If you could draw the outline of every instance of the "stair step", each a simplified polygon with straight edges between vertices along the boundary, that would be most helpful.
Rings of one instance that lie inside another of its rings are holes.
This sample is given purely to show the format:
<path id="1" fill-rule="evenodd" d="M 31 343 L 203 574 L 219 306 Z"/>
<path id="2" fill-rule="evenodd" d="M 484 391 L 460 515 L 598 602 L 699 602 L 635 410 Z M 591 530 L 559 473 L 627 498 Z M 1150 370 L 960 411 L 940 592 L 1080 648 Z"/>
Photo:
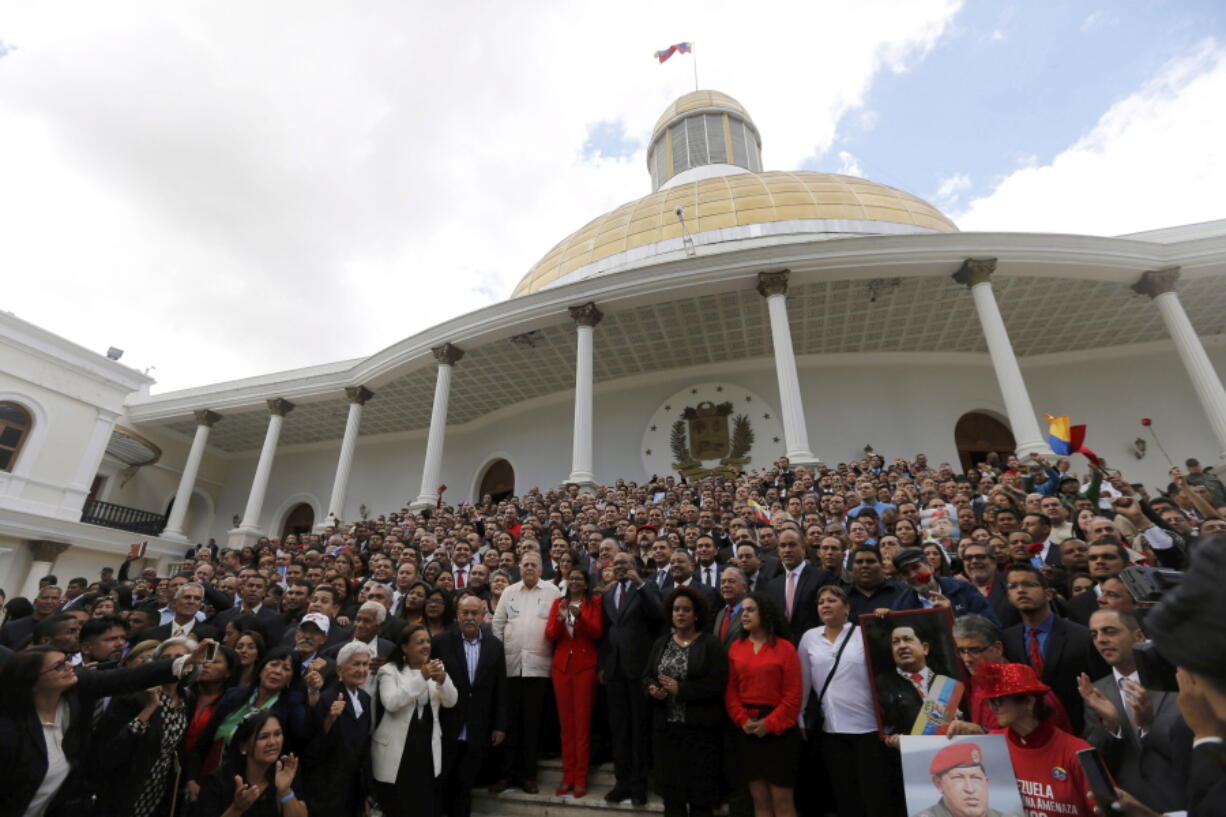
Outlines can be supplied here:
<path id="1" fill-rule="evenodd" d="M 547 789 L 542 783 L 540 794 L 531 795 L 514 788 L 496 795 L 477 789 L 473 797 L 473 814 L 496 815 L 500 817 L 605 817 L 613 812 L 650 813 L 654 814 L 663 813 L 663 804 L 658 796 L 651 795 L 645 807 L 635 807 L 628 802 L 612 804 L 605 802 L 604 795 L 612 789 L 611 785 L 591 784 L 585 797 L 578 799 L 568 795 L 561 797 L 553 795 L 556 782 Z"/>
<path id="2" fill-rule="evenodd" d="M 548 790 L 553 791 L 562 780 L 563 772 L 562 760 L 556 758 L 539 761 L 538 766 L 538 782 L 542 791 Z M 611 787 L 616 783 L 615 774 L 611 762 L 590 767 L 588 773 L 588 786 L 605 785 Z"/>

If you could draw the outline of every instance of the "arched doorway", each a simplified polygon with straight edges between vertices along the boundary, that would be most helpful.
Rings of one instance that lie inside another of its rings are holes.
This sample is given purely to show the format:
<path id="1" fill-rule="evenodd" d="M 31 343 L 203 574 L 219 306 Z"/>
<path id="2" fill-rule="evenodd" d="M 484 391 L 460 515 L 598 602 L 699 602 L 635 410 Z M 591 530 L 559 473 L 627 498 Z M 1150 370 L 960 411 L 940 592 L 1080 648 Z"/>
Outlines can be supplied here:
<path id="1" fill-rule="evenodd" d="M 310 504 L 303 502 L 294 506 L 287 515 L 281 534 L 282 538 L 290 534 L 301 535 L 310 533 L 314 523 L 314 509 Z"/>
<path id="2" fill-rule="evenodd" d="M 1000 420 L 985 412 L 973 411 L 965 414 L 958 420 L 955 429 L 955 440 L 964 472 L 969 471 L 978 463 L 983 462 L 989 454 L 995 452 L 1002 460 L 1011 453 L 1015 451 L 1016 445 L 1014 437 L 1008 426 Z"/>
<path id="3" fill-rule="evenodd" d="M 478 502 L 487 494 L 491 495 L 494 502 L 509 498 L 514 494 L 514 469 L 506 459 L 498 459 L 491 463 L 487 468 L 481 480 L 478 495 L 474 500 Z"/>

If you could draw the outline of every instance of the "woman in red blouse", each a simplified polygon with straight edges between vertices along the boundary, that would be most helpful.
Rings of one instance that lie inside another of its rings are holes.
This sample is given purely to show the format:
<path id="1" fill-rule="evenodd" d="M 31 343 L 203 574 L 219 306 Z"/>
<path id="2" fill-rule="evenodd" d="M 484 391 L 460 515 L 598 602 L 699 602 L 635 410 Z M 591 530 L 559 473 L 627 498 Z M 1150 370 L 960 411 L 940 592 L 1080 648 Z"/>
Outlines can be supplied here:
<path id="1" fill-rule="evenodd" d="M 551 671 L 561 728 L 563 767 L 563 781 L 555 793 L 560 796 L 572 792 L 575 798 L 586 796 L 592 713 L 596 691 L 598 652 L 596 645 L 602 634 L 603 614 L 601 596 L 591 594 L 586 573 L 580 567 L 572 567 L 566 578 L 567 593 L 553 602 L 545 632 L 546 638 L 554 643 Z"/>
<path id="2" fill-rule="evenodd" d="M 801 739 L 796 724 L 800 710 L 802 683 L 798 656 L 786 633 L 787 625 L 780 613 L 766 594 L 756 591 L 743 601 L 741 618 L 742 636 L 728 648 L 728 683 L 725 695 L 725 705 L 732 720 L 739 729 L 740 765 L 753 798 L 755 817 L 795 817 L 794 789 Z"/>

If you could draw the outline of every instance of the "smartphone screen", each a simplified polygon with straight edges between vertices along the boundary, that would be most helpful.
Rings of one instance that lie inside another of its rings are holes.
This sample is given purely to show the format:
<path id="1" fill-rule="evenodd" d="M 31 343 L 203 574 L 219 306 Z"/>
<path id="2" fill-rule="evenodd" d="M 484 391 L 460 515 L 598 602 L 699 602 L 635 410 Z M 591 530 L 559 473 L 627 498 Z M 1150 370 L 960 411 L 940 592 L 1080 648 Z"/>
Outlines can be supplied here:
<path id="1" fill-rule="evenodd" d="M 1109 772 L 1101 755 L 1096 748 L 1077 751 L 1077 756 L 1099 809 L 1104 813 L 1109 813 L 1116 801 L 1115 789 Z"/>
<path id="2" fill-rule="evenodd" d="M 205 657 L 206 663 L 211 663 L 215 661 L 218 648 L 218 642 L 213 642 L 207 647 Z"/>

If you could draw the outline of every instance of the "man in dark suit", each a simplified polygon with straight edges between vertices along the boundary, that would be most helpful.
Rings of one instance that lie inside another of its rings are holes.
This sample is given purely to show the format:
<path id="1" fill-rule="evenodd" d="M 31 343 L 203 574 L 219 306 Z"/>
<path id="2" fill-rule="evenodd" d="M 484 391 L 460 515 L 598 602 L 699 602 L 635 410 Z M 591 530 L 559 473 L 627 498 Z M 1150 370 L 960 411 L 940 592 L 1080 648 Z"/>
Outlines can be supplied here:
<path id="1" fill-rule="evenodd" d="M 927 695 L 936 681 L 949 678 L 938 674 L 927 663 L 930 646 L 918 633 L 913 623 L 904 616 L 895 621 L 890 636 L 894 667 L 878 673 L 875 679 L 882 720 L 886 734 L 910 734 Z"/>
<path id="2" fill-rule="evenodd" d="M 717 610 L 722 603 L 717 589 L 698 583 L 690 553 L 683 548 L 676 548 L 670 557 L 670 572 L 668 578 L 660 589 L 660 595 L 665 598 L 675 587 L 682 586 L 692 587 L 702 594 L 707 601 L 709 610 Z"/>
<path id="3" fill-rule="evenodd" d="M 1095 585 L 1090 591 L 1074 597 L 1067 604 L 1068 617 L 1079 624 L 1088 625 L 1090 617 L 1098 608 L 1098 598 L 1101 593 L 1101 583 L 1107 578 L 1117 574 L 1131 563 L 1124 547 L 1115 540 L 1105 537 L 1091 541 L 1087 556 L 1090 577 L 1095 580 Z"/>
<path id="4" fill-rule="evenodd" d="M 190 637 L 198 641 L 208 638 L 219 640 L 221 631 L 207 623 L 197 621 L 196 616 L 203 606 L 205 596 L 203 586 L 193 581 L 179 587 L 169 605 L 174 617 L 169 622 L 146 631 L 143 635 L 143 639 L 154 639 L 161 641 L 174 637 Z"/>
<path id="5" fill-rule="evenodd" d="M 457 627 L 435 636 L 432 642 L 431 655 L 442 660 L 458 694 L 456 706 L 440 710 L 443 746 L 443 811 L 451 817 L 470 817 L 472 788 L 489 750 L 501 744 L 505 737 L 507 726 L 507 681 L 505 653 L 502 643 L 489 632 L 483 631 L 481 625 L 486 609 L 484 601 L 478 595 L 467 593 L 460 597 L 457 607 Z"/>
<path id="6" fill-rule="evenodd" d="M 695 544 L 694 553 L 696 563 L 694 573 L 695 582 L 718 592 L 722 570 L 724 566 L 717 561 L 717 551 L 713 537 L 704 534 L 699 536 Z"/>
<path id="7" fill-rule="evenodd" d="M 1101 752 L 1118 786 L 1157 812 L 1177 811 L 1186 809 L 1187 765 L 1186 733 L 1175 725 L 1182 723 L 1176 693 L 1145 689 L 1139 682 L 1133 648 L 1135 644 L 1146 640 L 1136 617 L 1132 613 L 1101 608 L 1091 616 L 1090 631 L 1095 647 L 1112 670 L 1110 674 L 1094 682 L 1084 675 L 1078 680 L 1079 691 L 1085 703 L 1085 739 Z"/>
<path id="8" fill-rule="evenodd" d="M 733 563 L 740 568 L 746 579 L 749 593 L 765 589 L 769 581 L 782 574 L 783 569 L 781 564 L 776 556 L 762 553 L 756 544 L 751 541 L 746 540 L 738 543 L 735 549 L 735 559 Z"/>
<path id="9" fill-rule="evenodd" d="M 721 575 L 720 590 L 723 605 L 714 616 L 712 631 L 721 642 L 726 649 L 742 635 L 741 616 L 742 603 L 748 594 L 747 582 L 742 571 L 735 567 L 726 567 Z"/>
<path id="10" fill-rule="evenodd" d="M 779 534 L 778 553 L 784 572 L 766 585 L 766 592 L 789 623 L 793 645 L 798 643 L 804 632 L 820 623 L 816 607 L 817 592 L 823 586 L 836 583 L 830 573 L 805 561 L 805 549 L 801 535 L 798 531 L 788 528 Z"/>
<path id="11" fill-rule="evenodd" d="M 609 802 L 619 802 L 629 797 L 637 807 L 647 804 L 647 773 L 651 767 L 651 711 L 640 681 L 662 620 L 662 606 L 659 588 L 652 582 L 645 582 L 636 570 L 634 558 L 627 552 L 619 552 L 613 557 L 614 581 L 605 591 L 603 598 L 605 636 L 600 649 L 600 679 L 607 687 L 608 709 L 612 736 L 616 783 L 605 799 Z"/>
<path id="12" fill-rule="evenodd" d="M 1016 564 L 1006 573 L 1007 589 L 1010 601 L 1020 614 L 1022 622 L 1002 631 L 1006 655 L 1010 662 L 1030 664 L 1044 683 L 1049 686 L 1064 705 L 1075 734 L 1081 734 L 1084 728 L 1084 706 L 1077 684 L 1077 678 L 1084 672 L 1092 681 L 1109 674 L 1109 669 L 1095 648 L 1087 628 L 1055 615 L 1051 608 L 1053 592 L 1041 571 L 1028 564 Z"/>
<path id="13" fill-rule="evenodd" d="M 244 614 L 253 614 L 266 634 L 280 616 L 278 611 L 262 603 L 268 589 L 268 581 L 262 574 L 254 573 L 247 577 L 241 589 L 241 603 L 217 613 L 209 623 L 223 633 L 228 622 Z M 276 633 L 279 640 L 280 632 L 279 626 Z"/>

